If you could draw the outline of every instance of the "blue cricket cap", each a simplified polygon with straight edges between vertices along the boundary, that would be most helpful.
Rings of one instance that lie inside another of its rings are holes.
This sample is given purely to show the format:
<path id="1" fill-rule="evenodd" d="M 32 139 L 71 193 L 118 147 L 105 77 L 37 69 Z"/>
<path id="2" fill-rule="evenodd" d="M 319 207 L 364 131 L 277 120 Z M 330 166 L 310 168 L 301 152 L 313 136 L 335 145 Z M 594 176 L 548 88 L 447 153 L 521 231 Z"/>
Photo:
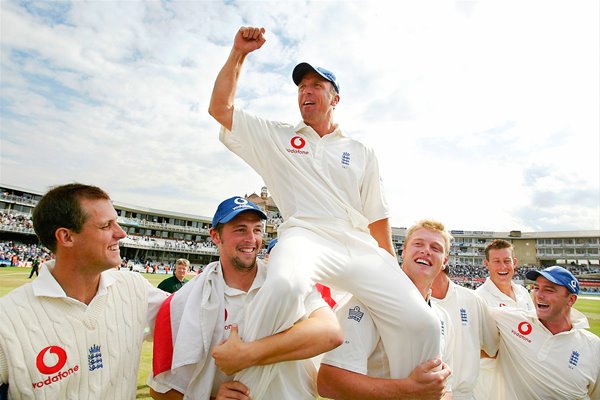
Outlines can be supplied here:
<path id="1" fill-rule="evenodd" d="M 534 270 L 526 272 L 526 278 L 534 281 L 540 276 L 542 276 L 548 280 L 553 283 L 561 286 L 565 286 L 570 292 L 574 294 L 578 294 L 580 289 L 578 280 L 571 272 L 564 268 L 560 266 L 552 266 L 539 271 L 534 271 Z"/>
<path id="2" fill-rule="evenodd" d="M 314 72 L 318 74 L 331 83 L 338 94 L 339 94 L 339 85 L 337 81 L 336 77 L 334 73 L 324 68 L 320 67 L 314 67 L 307 63 L 304 62 L 297 65 L 292 72 L 292 76 L 294 83 L 298 86 L 305 75 L 309 72 Z"/>
<path id="3" fill-rule="evenodd" d="M 266 250 L 266 253 L 269 254 L 273 248 L 277 243 L 278 239 L 275 239 L 271 240 Z"/>
<path id="4" fill-rule="evenodd" d="M 225 200 L 219 204 L 212 221 L 212 227 L 215 227 L 219 224 L 224 224 L 230 221 L 243 211 L 254 211 L 259 215 L 261 219 L 267 219 L 266 214 L 254 203 L 242 197 L 236 196 Z"/>

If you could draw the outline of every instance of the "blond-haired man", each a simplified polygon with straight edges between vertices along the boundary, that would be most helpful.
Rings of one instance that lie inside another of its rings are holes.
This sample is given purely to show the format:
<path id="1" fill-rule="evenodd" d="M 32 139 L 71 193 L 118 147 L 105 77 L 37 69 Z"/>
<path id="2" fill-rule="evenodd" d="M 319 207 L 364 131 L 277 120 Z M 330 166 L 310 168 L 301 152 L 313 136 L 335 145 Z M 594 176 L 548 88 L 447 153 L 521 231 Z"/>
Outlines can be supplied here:
<path id="1" fill-rule="evenodd" d="M 368 309 L 357 298 L 351 298 L 349 302 L 338 309 L 338 318 L 344 330 L 344 341 L 342 345 L 326 354 L 321 363 L 318 376 L 318 388 L 321 395 L 329 398 L 378 399 L 401 398 L 438 399 L 442 397 L 447 389 L 446 385 L 450 372 L 441 359 L 426 361 L 414 369 L 408 376 L 398 379 L 390 379 L 389 358 L 396 358 L 412 366 L 416 361 L 408 345 L 400 354 L 385 350 L 377 328 Z M 451 238 L 443 224 L 432 220 L 423 220 L 411 227 L 407 232 L 404 248 L 402 253 L 403 263 L 402 268 L 420 292 L 424 302 L 432 307 L 438 317 L 439 325 L 438 331 L 424 331 L 419 334 L 435 337 L 442 335 L 443 360 L 449 362 L 451 357 L 446 346 L 451 328 L 447 313 L 430 302 L 431 286 L 436 276 L 447 264 Z M 399 336 L 397 340 L 402 344 L 405 337 Z M 400 290 L 397 295 L 403 296 Z"/>
<path id="2" fill-rule="evenodd" d="M 176 261 L 174 267 L 173 274 L 171 277 L 167 278 L 158 284 L 158 288 L 165 291 L 169 293 L 173 293 L 180 289 L 189 280 L 185 278 L 189 268 L 190 263 L 189 260 L 181 258 Z"/>

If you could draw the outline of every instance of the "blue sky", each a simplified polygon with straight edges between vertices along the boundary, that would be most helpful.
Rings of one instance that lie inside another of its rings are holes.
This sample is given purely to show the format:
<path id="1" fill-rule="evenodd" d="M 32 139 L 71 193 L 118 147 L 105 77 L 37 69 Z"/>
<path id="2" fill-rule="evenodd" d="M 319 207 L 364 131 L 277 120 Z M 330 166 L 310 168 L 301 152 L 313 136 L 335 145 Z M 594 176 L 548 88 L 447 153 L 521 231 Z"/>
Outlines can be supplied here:
<path id="1" fill-rule="evenodd" d="M 407 226 L 424 217 L 440 219 L 451 229 L 508 231 L 600 229 L 600 8 L 598 0 L 565 1 L 329 1 L 325 2 L 111 1 L 1 1 L 0 63 L 0 182 L 41 191 L 53 185 L 75 181 L 101 185 L 117 201 L 152 208 L 210 216 L 221 199 L 231 196 L 261 191 L 262 179 L 217 141 L 219 127 L 206 112 L 215 77 L 227 57 L 236 30 L 243 25 L 265 26 L 267 43 L 246 60 L 235 105 L 265 117 L 295 123 L 300 119 L 290 70 L 304 60 L 334 70 L 341 84 L 341 100 L 334 117 L 345 133 L 376 148 L 395 227 Z"/>

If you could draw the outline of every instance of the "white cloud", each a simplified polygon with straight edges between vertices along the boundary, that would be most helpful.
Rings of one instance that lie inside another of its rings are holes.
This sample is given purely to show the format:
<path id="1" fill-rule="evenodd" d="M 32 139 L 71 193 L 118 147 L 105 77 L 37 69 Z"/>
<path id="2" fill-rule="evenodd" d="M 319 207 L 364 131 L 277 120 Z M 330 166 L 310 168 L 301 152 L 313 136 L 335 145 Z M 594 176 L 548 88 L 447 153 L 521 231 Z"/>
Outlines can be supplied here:
<path id="1" fill-rule="evenodd" d="M 333 69 L 340 79 L 342 99 L 335 116 L 346 132 L 376 148 L 392 209 L 394 226 L 406 226 L 423 217 L 436 217 L 455 229 L 509 230 L 514 229 L 600 229 L 600 160 L 599 4 L 595 0 L 422 2 L 413 0 L 365 2 L 204 2 L 198 1 L 33 3 L 37 9 L 12 1 L 2 1 L 1 68 L 1 182 L 42 190 L 59 183 L 77 180 L 104 186 L 116 200 L 147 207 L 209 215 L 222 197 L 259 191 L 262 179 L 217 141 L 218 126 L 206 113 L 214 79 L 226 58 L 236 31 L 242 25 L 265 25 L 268 43 L 246 60 L 235 103 L 265 117 L 296 123 L 299 117 L 290 71 L 297 62 L 308 61 Z"/>

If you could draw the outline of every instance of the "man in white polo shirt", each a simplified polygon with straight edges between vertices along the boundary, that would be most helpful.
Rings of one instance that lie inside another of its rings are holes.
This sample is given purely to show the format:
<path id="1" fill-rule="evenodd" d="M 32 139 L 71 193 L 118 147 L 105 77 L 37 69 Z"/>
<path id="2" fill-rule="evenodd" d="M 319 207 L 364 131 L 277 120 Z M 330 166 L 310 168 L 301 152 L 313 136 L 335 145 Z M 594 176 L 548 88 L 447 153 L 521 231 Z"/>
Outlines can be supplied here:
<path id="1" fill-rule="evenodd" d="M 390 370 L 393 377 L 406 377 L 416 365 L 440 355 L 439 335 L 422 335 L 421 331 L 438 332 L 439 321 L 405 273 L 399 268 L 391 238 L 388 207 L 385 199 L 377 160 L 372 149 L 346 136 L 333 120 L 333 113 L 340 100 L 340 87 L 334 73 L 324 68 L 300 62 L 293 70 L 292 77 L 298 88 L 298 101 L 302 122 L 296 125 L 262 119 L 235 107 L 234 100 L 238 81 L 245 58 L 265 43 L 264 28 L 243 27 L 237 32 L 229 57 L 216 78 L 208 112 L 222 125 L 220 140 L 262 176 L 285 221 L 278 229 L 279 241 L 270 256 L 268 276 L 262 289 L 253 301 L 242 333 L 245 340 L 253 340 L 285 330 L 305 313 L 301 300 L 316 282 L 354 294 L 370 310 L 390 359 Z M 268 382 L 273 371 L 251 368 L 237 376 L 243 381 L 257 381 L 251 375 L 259 375 Z M 416 364 L 410 365 L 400 360 L 407 351 Z M 401 344 L 396 340 L 399 334 L 405 338 Z M 252 397 L 261 398 L 262 393 L 255 391 Z"/>
<path id="2" fill-rule="evenodd" d="M 55 254 L 55 260 L 43 264 L 39 277 L 31 283 L 17 288 L 0 299 L 0 384 L 8 383 L 8 395 L 14 399 L 133 399 L 136 395 L 139 361 L 146 327 L 152 333 L 156 313 L 168 294 L 152 286 L 141 274 L 119 271 L 115 268 L 121 264 L 118 241 L 127 235 L 117 222 L 117 214 L 107 193 L 98 187 L 75 183 L 54 187 L 40 199 L 33 212 L 33 225 L 39 240 Z"/>
<path id="3" fill-rule="evenodd" d="M 502 400 L 521 399 L 536 400 L 557 399 L 564 400 L 587 399 L 600 400 L 600 339 L 594 334 L 584 329 L 589 327 L 586 317 L 572 308 L 579 292 L 579 282 L 568 270 L 559 266 L 552 266 L 540 271 L 529 271 L 526 275 L 528 279 L 534 280 L 533 299 L 535 306 L 535 312 L 515 309 L 491 309 L 500 333 L 500 344 L 497 358 L 498 374 L 490 393 L 490 400 Z"/>
<path id="4" fill-rule="evenodd" d="M 220 203 L 213 218 L 210 232 L 211 238 L 219 250 L 219 261 L 207 265 L 202 273 L 190 281 L 165 302 L 158 313 L 153 356 L 153 378 L 148 379 L 153 399 L 190 399 L 227 398 L 246 399 L 253 383 L 245 384 L 235 381 L 231 374 L 248 366 L 284 362 L 265 390 L 264 399 L 314 399 L 316 395 L 316 368 L 310 357 L 339 345 L 342 339 L 334 314 L 315 289 L 303 301 L 308 315 L 286 332 L 249 343 L 241 342 L 236 331 L 246 323 L 244 310 L 260 290 L 266 275 L 266 265 L 256 258 L 262 246 L 264 212 L 255 204 L 241 197 L 233 197 Z M 320 341 L 311 340 L 309 336 L 302 333 L 307 330 L 319 335 Z"/>
<path id="5" fill-rule="evenodd" d="M 486 245 L 485 250 L 485 265 L 489 271 L 489 276 L 483 284 L 475 292 L 484 300 L 489 307 L 500 308 L 506 307 L 519 308 L 528 311 L 532 311 L 534 307 L 529 293 L 526 288 L 513 282 L 518 260 L 514 255 L 514 250 L 511 243 L 502 239 L 496 239 Z M 490 396 L 490 389 L 496 373 L 496 359 L 483 358 L 480 362 L 480 372 L 474 392 L 476 400 L 488 400 Z"/>
<path id="6" fill-rule="evenodd" d="M 450 317 L 453 328 L 453 334 L 448 342 L 452 356 L 450 367 L 452 371 L 452 400 L 470 400 L 474 398 L 473 394 L 480 368 L 480 355 L 482 350 L 489 355 L 494 355 L 497 350 L 497 338 L 498 334 L 495 323 L 490 314 L 486 303 L 472 290 L 458 285 L 451 281 L 448 275 L 449 265 L 437 275 L 432 287 L 432 302 L 447 311 Z"/>
<path id="7" fill-rule="evenodd" d="M 318 384 L 319 394 L 327 398 L 340 399 L 350 398 L 355 399 L 429 398 L 441 398 L 447 389 L 446 381 L 451 371 L 446 367 L 440 370 L 433 368 L 440 365 L 441 359 L 426 362 L 401 379 L 390 379 L 389 358 L 384 350 L 381 338 L 368 310 L 355 296 L 338 309 L 338 318 L 344 330 L 344 341 L 342 345 L 326 354 L 322 360 L 318 376 Z M 419 290 L 425 303 L 429 303 L 432 283 L 437 274 L 446 266 L 451 237 L 442 224 L 431 220 L 422 220 L 408 230 L 403 251 L 403 269 Z M 450 364 L 452 359 L 451 349 L 446 346 L 453 334 L 449 316 L 443 309 L 431 303 L 432 307 L 439 317 L 443 351 L 443 361 Z M 431 332 L 421 332 L 421 335 L 438 336 Z M 397 341 L 404 344 L 404 337 L 398 335 Z M 413 363 L 405 357 L 401 357 L 403 362 Z M 402 292 L 398 291 L 398 296 L 402 296 Z"/>

